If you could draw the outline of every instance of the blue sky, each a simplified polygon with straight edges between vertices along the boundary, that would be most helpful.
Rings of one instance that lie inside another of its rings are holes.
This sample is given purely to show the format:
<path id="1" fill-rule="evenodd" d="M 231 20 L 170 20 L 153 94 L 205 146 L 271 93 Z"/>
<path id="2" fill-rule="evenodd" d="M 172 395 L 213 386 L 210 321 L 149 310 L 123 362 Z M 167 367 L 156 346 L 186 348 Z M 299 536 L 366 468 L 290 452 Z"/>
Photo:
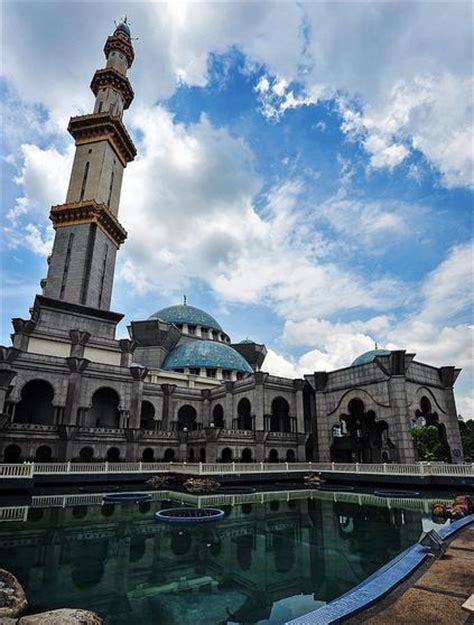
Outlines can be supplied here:
<path id="1" fill-rule="evenodd" d="M 0 87 L 3 112 L 2 177 L 3 232 L 2 343 L 9 344 L 10 317 L 25 317 L 44 276 L 53 233 L 48 222 L 49 205 L 63 202 L 74 150 L 66 129 L 68 116 L 92 111 L 93 96 L 87 87 L 95 69 L 104 65 L 102 47 L 116 20 L 128 10 L 135 41 L 136 60 L 129 74 L 137 96 L 124 118 L 140 153 L 125 172 L 120 218 L 130 234 L 118 257 L 112 307 L 130 319 L 145 318 L 160 307 L 180 301 L 186 292 L 189 302 L 214 314 L 235 341 L 248 336 L 269 346 L 268 371 L 288 376 L 345 366 L 373 344 L 415 352 L 418 359 L 434 365 L 454 364 L 465 369 L 458 383 L 458 410 L 466 417 L 473 414 L 472 375 L 472 112 L 471 7 L 469 3 L 416 2 L 286 3 L 60 3 L 4 3 L 2 29 L 4 64 Z"/>

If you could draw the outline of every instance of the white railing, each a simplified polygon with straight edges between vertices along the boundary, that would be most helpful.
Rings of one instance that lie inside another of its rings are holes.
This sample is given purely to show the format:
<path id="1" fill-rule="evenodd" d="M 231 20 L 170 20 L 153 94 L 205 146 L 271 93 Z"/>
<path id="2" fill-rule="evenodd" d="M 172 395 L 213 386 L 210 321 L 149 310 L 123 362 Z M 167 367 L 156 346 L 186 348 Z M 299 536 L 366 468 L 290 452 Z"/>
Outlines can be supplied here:
<path id="1" fill-rule="evenodd" d="M 0 464 L 0 478 L 30 478 L 33 476 L 34 468 L 32 463 L 26 463 L 24 464 Z"/>
<path id="2" fill-rule="evenodd" d="M 35 475 L 93 474 L 112 473 L 116 474 L 131 473 L 177 473 L 195 475 L 278 473 L 301 472 L 361 474 L 386 474 L 404 476 L 421 476 L 474 477 L 474 464 L 373 464 L 351 463 L 289 463 L 285 462 L 277 463 L 241 463 L 237 462 L 225 463 L 122 462 L 115 463 L 107 462 L 77 463 L 73 462 L 57 463 L 43 463 L 28 462 L 21 464 L 0 464 L 0 478 L 31 478 Z"/>

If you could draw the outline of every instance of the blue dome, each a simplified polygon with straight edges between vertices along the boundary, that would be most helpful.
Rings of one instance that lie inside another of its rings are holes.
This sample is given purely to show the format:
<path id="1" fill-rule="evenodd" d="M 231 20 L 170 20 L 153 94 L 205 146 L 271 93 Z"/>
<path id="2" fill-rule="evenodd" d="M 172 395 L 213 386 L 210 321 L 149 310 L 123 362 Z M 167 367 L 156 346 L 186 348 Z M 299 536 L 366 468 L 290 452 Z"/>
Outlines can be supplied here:
<path id="1" fill-rule="evenodd" d="M 391 354 L 391 350 L 379 349 L 371 350 L 366 352 L 359 356 L 353 361 L 351 366 L 354 366 L 363 364 L 367 364 L 373 362 L 377 356 L 385 356 Z"/>
<path id="2" fill-rule="evenodd" d="M 201 309 L 186 304 L 180 305 L 172 306 L 159 310 L 149 317 L 151 318 L 149 319 L 156 318 L 169 323 L 178 324 L 186 323 L 192 325 L 198 325 L 221 331 L 223 331 L 219 323 L 210 315 Z"/>
<path id="3" fill-rule="evenodd" d="M 168 354 L 161 368 L 169 370 L 181 369 L 186 367 L 195 368 L 221 368 L 225 370 L 234 370 L 239 372 L 252 373 L 253 371 L 248 362 L 233 348 L 226 344 L 208 340 L 190 340 L 178 346 Z"/>

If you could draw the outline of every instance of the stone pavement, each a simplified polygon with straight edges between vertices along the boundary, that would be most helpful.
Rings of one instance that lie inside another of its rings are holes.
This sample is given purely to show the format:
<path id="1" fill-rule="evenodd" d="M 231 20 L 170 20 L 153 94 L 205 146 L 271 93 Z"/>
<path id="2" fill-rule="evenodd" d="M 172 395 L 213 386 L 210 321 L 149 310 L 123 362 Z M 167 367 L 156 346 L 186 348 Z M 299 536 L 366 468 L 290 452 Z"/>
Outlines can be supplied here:
<path id="1" fill-rule="evenodd" d="M 360 615 L 348 622 L 373 625 L 462 625 L 474 622 L 474 618 L 460 607 L 474 591 L 474 527 L 470 527 L 460 533 L 450 544 L 443 558 L 435 561 L 410 587 L 400 593 L 394 592 L 395 599 L 391 601 L 390 595 L 385 601 L 381 610 L 375 607 L 364 615 Z"/>

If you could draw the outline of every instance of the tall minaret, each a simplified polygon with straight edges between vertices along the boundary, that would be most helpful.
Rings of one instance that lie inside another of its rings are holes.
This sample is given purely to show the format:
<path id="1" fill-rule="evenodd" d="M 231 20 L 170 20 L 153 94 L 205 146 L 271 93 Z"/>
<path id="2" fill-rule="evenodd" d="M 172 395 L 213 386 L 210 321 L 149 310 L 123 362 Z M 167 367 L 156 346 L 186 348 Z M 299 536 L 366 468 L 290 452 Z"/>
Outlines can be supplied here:
<path id="1" fill-rule="evenodd" d="M 65 204 L 51 207 L 50 218 L 56 231 L 53 249 L 49 262 L 47 278 L 42 281 L 43 296 L 89 307 L 108 310 L 110 306 L 116 254 L 117 250 L 127 237 L 127 233 L 117 219 L 124 167 L 136 156 L 136 149 L 122 121 L 122 114 L 131 104 L 134 94 L 126 74 L 135 59 L 129 27 L 125 19 L 106 40 L 104 51 L 107 61 L 105 68 L 97 70 L 90 85 L 96 99 L 93 113 L 71 118 L 67 129 L 75 140 L 76 150 Z"/>

